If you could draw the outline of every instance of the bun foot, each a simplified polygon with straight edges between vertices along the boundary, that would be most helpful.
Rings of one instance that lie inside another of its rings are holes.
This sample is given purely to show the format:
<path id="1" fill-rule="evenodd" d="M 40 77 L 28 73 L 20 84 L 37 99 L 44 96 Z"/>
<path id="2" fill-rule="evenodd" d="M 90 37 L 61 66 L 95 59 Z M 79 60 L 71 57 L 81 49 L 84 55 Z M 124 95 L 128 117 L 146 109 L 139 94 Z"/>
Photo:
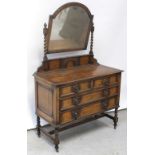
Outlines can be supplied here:
<path id="1" fill-rule="evenodd" d="M 58 144 L 55 144 L 55 148 L 56 152 L 59 152 L 59 148 Z"/>
<path id="2" fill-rule="evenodd" d="M 119 107 L 115 108 L 115 114 L 113 122 L 114 120 L 114 129 L 116 129 L 118 120 L 118 108 Z"/>
<path id="3" fill-rule="evenodd" d="M 117 125 L 114 124 L 114 129 L 116 129 Z"/>
<path id="4" fill-rule="evenodd" d="M 41 117 L 37 116 L 37 134 L 39 138 L 41 136 L 40 127 L 40 118 Z"/>
<path id="5" fill-rule="evenodd" d="M 40 129 L 37 129 L 37 135 L 40 139 L 41 135 Z"/>

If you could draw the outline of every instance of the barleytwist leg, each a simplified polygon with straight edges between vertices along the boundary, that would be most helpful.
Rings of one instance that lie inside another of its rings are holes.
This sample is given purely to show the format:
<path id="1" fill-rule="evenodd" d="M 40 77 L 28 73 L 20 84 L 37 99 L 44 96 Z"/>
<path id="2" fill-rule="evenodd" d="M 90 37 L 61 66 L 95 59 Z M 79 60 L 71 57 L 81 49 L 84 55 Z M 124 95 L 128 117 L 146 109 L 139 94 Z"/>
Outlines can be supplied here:
<path id="1" fill-rule="evenodd" d="M 58 129 L 55 129 L 54 133 L 55 135 L 55 141 L 54 139 L 55 149 L 57 153 L 59 150 L 59 145 L 58 147 L 59 143 L 59 140 Z"/>
<path id="2" fill-rule="evenodd" d="M 37 116 L 37 134 L 39 138 L 41 134 L 40 129 L 40 118 L 41 117 Z"/>
<path id="3" fill-rule="evenodd" d="M 114 121 L 114 129 L 116 129 L 118 120 L 118 108 L 119 107 L 115 108 L 115 112 Z"/>

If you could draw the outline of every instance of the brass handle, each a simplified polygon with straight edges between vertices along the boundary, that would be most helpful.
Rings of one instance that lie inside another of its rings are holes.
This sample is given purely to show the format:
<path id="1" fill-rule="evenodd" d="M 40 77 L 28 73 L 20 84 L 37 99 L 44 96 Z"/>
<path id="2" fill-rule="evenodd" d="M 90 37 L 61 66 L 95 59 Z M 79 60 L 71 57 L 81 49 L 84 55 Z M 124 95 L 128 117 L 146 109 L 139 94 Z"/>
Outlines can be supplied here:
<path id="1" fill-rule="evenodd" d="M 78 105 L 79 103 L 79 99 L 77 98 L 73 98 L 73 103 L 74 105 Z"/>
<path id="2" fill-rule="evenodd" d="M 103 90 L 103 92 L 104 96 L 108 96 L 109 94 L 109 89 L 105 89 L 107 90 Z"/>
<path id="3" fill-rule="evenodd" d="M 102 108 L 105 110 L 108 108 L 108 101 L 106 100 L 102 100 L 104 101 L 101 101 Z"/>
<path id="4" fill-rule="evenodd" d="M 76 111 L 72 111 L 72 116 L 74 120 L 75 118 L 75 121 L 78 117 L 78 113 Z"/>
<path id="5" fill-rule="evenodd" d="M 104 87 L 108 87 L 109 85 L 109 79 L 104 79 Z"/>

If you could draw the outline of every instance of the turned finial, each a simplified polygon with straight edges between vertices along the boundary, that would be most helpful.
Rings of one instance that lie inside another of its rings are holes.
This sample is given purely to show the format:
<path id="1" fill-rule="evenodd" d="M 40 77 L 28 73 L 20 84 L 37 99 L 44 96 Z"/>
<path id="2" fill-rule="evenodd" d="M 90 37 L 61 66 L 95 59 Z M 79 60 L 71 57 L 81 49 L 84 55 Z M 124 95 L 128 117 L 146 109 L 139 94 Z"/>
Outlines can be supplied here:
<path id="1" fill-rule="evenodd" d="M 44 28 L 47 28 L 47 24 L 45 22 L 44 24 Z"/>
<path id="2" fill-rule="evenodd" d="M 47 30 L 48 32 L 47 25 L 48 24 L 44 23 L 44 30 L 43 28 L 44 37 L 48 36 L 47 35 Z"/>

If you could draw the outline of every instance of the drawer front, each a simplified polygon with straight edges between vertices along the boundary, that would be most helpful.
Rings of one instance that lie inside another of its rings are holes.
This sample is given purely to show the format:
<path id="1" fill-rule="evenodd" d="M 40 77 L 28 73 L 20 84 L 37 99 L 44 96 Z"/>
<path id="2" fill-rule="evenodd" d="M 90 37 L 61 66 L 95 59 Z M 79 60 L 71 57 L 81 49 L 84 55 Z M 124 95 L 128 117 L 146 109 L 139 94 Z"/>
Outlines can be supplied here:
<path id="1" fill-rule="evenodd" d="M 72 90 L 72 86 L 70 86 L 72 85 L 60 88 L 60 96 L 64 96 L 68 95 L 73 94 Z"/>
<path id="2" fill-rule="evenodd" d="M 72 114 L 72 112 L 68 111 L 67 112 L 63 112 L 60 117 L 60 123 L 62 124 L 70 122 L 74 120 Z"/>
<path id="3" fill-rule="evenodd" d="M 109 99 L 104 99 L 100 101 L 91 103 L 91 104 L 84 106 L 80 106 L 71 110 L 65 111 L 66 112 L 61 112 L 60 117 L 60 122 L 61 124 L 68 123 L 75 120 L 90 116 L 91 115 L 102 112 L 108 110 L 112 109 L 116 107 L 118 102 L 118 96 L 114 96 L 116 97 L 107 98 Z"/>
<path id="4" fill-rule="evenodd" d="M 116 74 L 112 75 L 108 77 L 102 77 L 98 78 L 95 80 L 94 81 L 94 88 L 99 88 L 103 87 L 104 88 L 110 87 L 116 84 L 119 84 L 120 82 L 120 74 Z"/>
<path id="5" fill-rule="evenodd" d="M 79 117 L 83 117 L 88 116 L 92 114 L 94 114 L 102 111 L 102 106 L 100 102 L 95 102 L 97 103 L 94 103 L 82 108 L 79 113 Z"/>
<path id="6" fill-rule="evenodd" d="M 77 94 L 79 94 L 89 91 L 102 88 L 107 88 L 113 86 L 117 84 L 119 85 L 120 81 L 120 74 L 114 74 L 110 76 L 97 78 L 81 82 L 77 82 L 69 85 L 60 87 L 60 97 L 73 96 Z"/>
<path id="7" fill-rule="evenodd" d="M 73 108 L 73 107 L 86 104 L 90 102 L 95 102 L 93 101 L 104 99 L 102 98 L 114 96 L 119 94 L 119 87 L 113 87 L 111 88 L 105 89 L 96 91 L 82 95 L 70 97 L 65 99 L 61 99 L 60 104 L 60 108 L 61 110 L 66 109 Z"/>
<path id="8" fill-rule="evenodd" d="M 87 80 L 87 81 L 76 83 L 75 83 L 71 85 L 65 86 L 60 88 L 60 97 L 62 97 L 66 96 L 71 95 L 85 91 L 90 90 L 91 86 L 89 85 L 91 84 L 90 80 Z"/>
<path id="9" fill-rule="evenodd" d="M 66 109 L 73 108 L 73 107 L 85 104 L 94 100 L 102 98 L 104 95 L 104 91 L 96 91 L 98 92 L 94 92 L 84 95 L 71 97 L 69 98 L 63 99 L 60 101 L 61 105 L 60 103 L 61 107 L 60 108 L 61 110 Z"/>

